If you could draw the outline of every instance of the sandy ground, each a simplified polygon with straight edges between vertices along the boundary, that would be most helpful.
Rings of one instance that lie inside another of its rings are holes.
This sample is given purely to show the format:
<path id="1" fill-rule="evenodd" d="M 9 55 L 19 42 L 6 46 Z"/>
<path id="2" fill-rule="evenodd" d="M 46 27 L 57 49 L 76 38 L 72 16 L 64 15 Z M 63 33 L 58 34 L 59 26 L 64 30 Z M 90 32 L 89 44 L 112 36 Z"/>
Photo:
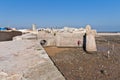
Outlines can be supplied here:
<path id="1" fill-rule="evenodd" d="M 55 64 L 65 77 L 68 80 L 120 80 L 120 36 L 98 36 L 100 37 L 96 37 L 97 46 L 98 52 L 93 54 L 89 54 L 85 52 L 82 48 L 62 48 L 50 47 L 46 47 L 45 49 Z"/>

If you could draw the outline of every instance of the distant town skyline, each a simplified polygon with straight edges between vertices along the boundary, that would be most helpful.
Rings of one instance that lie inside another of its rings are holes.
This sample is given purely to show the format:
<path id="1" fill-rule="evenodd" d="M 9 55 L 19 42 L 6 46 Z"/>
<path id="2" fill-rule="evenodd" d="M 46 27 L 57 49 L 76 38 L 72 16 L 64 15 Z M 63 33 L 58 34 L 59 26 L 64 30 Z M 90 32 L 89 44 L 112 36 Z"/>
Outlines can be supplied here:
<path id="1" fill-rule="evenodd" d="M 76 27 L 84 27 L 88 24 L 90 24 L 93 28 L 98 30 L 99 31 L 120 31 L 120 0 L 0 0 L 0 27 L 4 26 L 16 27 L 21 28 L 25 27 L 24 28 L 32 27 L 31 26 L 33 23 L 37 25 L 39 26 L 37 27 L 54 27 L 56 26 L 61 27 L 65 26 Z"/>

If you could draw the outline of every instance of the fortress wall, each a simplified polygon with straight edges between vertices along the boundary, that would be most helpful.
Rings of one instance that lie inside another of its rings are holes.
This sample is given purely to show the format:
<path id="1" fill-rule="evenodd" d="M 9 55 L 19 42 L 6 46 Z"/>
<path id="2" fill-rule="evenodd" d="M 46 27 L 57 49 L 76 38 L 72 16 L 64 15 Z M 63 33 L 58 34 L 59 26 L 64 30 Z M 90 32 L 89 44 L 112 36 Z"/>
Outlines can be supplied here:
<path id="1" fill-rule="evenodd" d="M 19 41 L 13 41 L 1 42 L 0 45 L 0 50 L 1 48 L 0 53 L 1 57 L 0 64 L 0 80 L 65 80 L 64 76 L 62 75 L 52 61 L 49 57 L 45 50 L 44 49 L 39 43 L 37 40 L 21 40 Z"/>
<path id="2" fill-rule="evenodd" d="M 37 36 L 37 38 L 41 41 L 42 40 L 46 40 L 47 41 L 47 45 L 45 46 L 55 46 L 56 44 L 56 38 L 52 33 L 40 32 L 39 33 Z"/>
<path id="3" fill-rule="evenodd" d="M 15 36 L 22 35 L 22 32 L 18 31 L 0 31 L 0 41 L 6 41 L 13 40 L 11 39 Z"/>
<path id="4" fill-rule="evenodd" d="M 59 47 L 78 47 L 78 40 L 80 43 L 79 47 L 81 47 L 83 46 L 83 34 L 77 33 L 64 33 L 57 35 L 56 42 L 56 46 Z"/>
<path id="5" fill-rule="evenodd" d="M 47 45 L 45 46 L 51 46 L 64 47 L 78 47 L 78 40 L 80 43 L 79 47 L 83 47 L 83 39 L 84 33 L 56 33 L 55 37 L 52 33 L 39 32 L 38 37 L 38 39 L 42 40 L 46 40 L 47 41 Z"/>

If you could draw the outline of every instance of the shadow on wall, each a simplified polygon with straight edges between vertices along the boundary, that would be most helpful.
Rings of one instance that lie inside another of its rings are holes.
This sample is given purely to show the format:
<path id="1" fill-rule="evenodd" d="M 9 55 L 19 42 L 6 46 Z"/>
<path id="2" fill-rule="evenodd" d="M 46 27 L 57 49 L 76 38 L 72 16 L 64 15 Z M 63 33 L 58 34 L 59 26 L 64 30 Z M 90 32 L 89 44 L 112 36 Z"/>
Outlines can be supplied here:
<path id="1" fill-rule="evenodd" d="M 12 40 L 13 37 L 20 35 L 22 35 L 22 32 L 18 31 L 0 31 L 0 41 L 8 41 Z"/>
<path id="2" fill-rule="evenodd" d="M 83 48 L 86 52 L 86 32 L 85 35 L 83 37 Z"/>

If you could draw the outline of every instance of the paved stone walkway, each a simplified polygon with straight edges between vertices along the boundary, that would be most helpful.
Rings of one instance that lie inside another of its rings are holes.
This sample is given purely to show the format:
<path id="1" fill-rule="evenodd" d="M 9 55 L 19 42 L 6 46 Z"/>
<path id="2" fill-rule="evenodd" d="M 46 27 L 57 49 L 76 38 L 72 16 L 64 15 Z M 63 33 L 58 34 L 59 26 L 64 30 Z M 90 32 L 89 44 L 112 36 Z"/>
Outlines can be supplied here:
<path id="1" fill-rule="evenodd" d="M 65 78 L 63 76 L 54 65 L 50 58 L 48 56 L 44 49 L 40 45 L 38 41 L 24 40 L 20 40 L 18 41 L 12 41 L 4 42 L 0 42 L 0 80 L 65 80 Z"/>

